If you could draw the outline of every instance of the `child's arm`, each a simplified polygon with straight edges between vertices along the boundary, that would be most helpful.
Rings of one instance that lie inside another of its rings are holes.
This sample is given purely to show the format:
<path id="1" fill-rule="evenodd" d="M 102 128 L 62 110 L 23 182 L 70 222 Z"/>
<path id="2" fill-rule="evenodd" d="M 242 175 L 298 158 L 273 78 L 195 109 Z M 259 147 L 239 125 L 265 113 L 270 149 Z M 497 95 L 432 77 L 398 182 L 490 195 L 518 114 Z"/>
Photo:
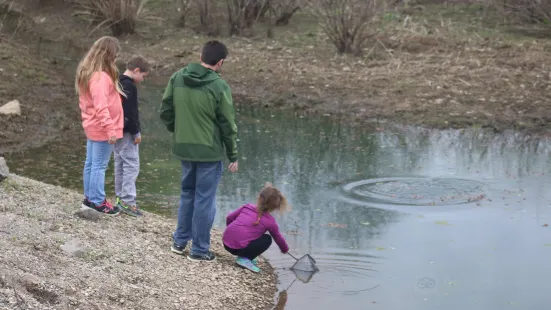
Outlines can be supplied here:
<path id="1" fill-rule="evenodd" d="M 283 236 L 281 235 L 278 224 L 274 221 L 273 223 L 268 229 L 269 232 L 280 249 L 283 254 L 284 252 L 284 254 L 288 252 L 289 248 Z"/>
<path id="2" fill-rule="evenodd" d="M 236 219 L 241 212 L 243 208 L 244 207 L 241 207 L 237 209 L 229 214 L 228 215 L 226 219 L 226 224 L 227 226 Z"/>
<path id="3" fill-rule="evenodd" d="M 137 89 L 135 84 L 129 80 L 125 79 L 122 82 L 123 90 L 127 96 L 122 98 L 123 102 L 124 118 L 125 116 L 126 126 L 130 134 L 135 138 L 139 136 L 140 132 L 139 112 L 138 107 Z"/>
<path id="4" fill-rule="evenodd" d="M 90 81 L 90 85 L 89 89 L 95 111 L 100 121 L 101 126 L 106 130 L 109 138 L 116 137 L 116 130 L 115 132 L 113 121 L 110 115 L 108 107 L 108 100 L 109 90 L 112 82 L 108 75 L 102 72 L 93 75 Z"/>
<path id="5" fill-rule="evenodd" d="M 165 90 L 162 101 L 160 117 L 163 122 L 167 128 L 169 132 L 174 132 L 175 126 L 175 116 L 173 100 L 173 81 L 177 73 L 174 73 L 169 82 Z"/>

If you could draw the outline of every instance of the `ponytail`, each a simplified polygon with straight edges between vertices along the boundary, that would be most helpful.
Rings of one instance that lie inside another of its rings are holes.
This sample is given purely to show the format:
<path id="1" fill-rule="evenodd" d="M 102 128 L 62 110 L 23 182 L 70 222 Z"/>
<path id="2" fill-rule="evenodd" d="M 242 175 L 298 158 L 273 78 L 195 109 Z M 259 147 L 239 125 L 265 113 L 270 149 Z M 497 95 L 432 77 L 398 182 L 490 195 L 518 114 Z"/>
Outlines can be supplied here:
<path id="1" fill-rule="evenodd" d="M 259 225 L 261 218 L 263 213 L 261 209 L 260 211 L 260 207 L 257 212 L 258 212 L 258 214 L 257 221 L 253 223 L 254 226 Z"/>
<path id="2" fill-rule="evenodd" d="M 253 224 L 254 226 L 259 225 L 261 218 L 263 214 L 264 204 L 266 202 L 266 198 L 264 192 L 265 191 L 261 191 L 259 195 L 258 201 L 257 204 L 257 215 L 258 213 L 257 219 Z"/>

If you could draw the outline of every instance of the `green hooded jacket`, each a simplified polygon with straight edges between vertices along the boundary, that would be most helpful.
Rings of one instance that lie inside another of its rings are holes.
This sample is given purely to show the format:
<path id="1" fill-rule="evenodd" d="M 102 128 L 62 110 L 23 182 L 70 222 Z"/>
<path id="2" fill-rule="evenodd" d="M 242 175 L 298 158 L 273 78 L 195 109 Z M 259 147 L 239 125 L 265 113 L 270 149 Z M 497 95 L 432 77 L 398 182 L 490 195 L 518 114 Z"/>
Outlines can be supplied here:
<path id="1" fill-rule="evenodd" d="M 211 162 L 223 160 L 225 155 L 232 162 L 237 161 L 237 127 L 235 121 L 235 114 L 230 87 L 216 72 L 197 63 L 193 63 L 172 75 L 163 95 L 160 117 L 169 131 L 174 133 L 174 143 L 172 151 L 175 157 L 181 160 L 201 162 Z"/>

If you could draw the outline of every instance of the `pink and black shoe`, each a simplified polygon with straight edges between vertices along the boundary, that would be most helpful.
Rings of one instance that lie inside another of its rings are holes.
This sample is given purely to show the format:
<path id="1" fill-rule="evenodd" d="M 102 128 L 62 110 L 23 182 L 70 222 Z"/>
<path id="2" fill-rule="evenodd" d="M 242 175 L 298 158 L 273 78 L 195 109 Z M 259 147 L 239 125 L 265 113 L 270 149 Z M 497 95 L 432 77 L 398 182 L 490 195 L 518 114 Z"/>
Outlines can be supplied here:
<path id="1" fill-rule="evenodd" d="M 104 200 L 100 205 L 96 205 L 93 203 L 91 201 L 89 207 L 93 209 L 106 215 L 114 216 L 120 214 L 120 210 L 118 207 L 114 206 L 106 200 Z"/>
<path id="2" fill-rule="evenodd" d="M 82 205 L 80 206 L 85 207 L 89 207 L 91 206 L 91 202 L 89 201 L 87 197 L 85 197 L 82 202 Z"/>

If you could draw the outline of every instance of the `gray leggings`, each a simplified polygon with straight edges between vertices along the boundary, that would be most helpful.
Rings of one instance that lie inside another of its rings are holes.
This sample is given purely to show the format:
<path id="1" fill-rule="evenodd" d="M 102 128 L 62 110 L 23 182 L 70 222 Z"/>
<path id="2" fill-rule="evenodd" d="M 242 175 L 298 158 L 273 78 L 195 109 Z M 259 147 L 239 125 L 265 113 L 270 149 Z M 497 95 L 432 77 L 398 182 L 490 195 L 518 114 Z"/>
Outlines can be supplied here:
<path id="1" fill-rule="evenodd" d="M 124 133 L 123 138 L 118 140 L 115 144 L 114 149 L 115 186 L 116 195 L 127 205 L 136 206 L 136 180 L 138 176 L 140 168 L 139 155 L 139 146 L 134 143 L 134 137 L 128 133 Z"/>

